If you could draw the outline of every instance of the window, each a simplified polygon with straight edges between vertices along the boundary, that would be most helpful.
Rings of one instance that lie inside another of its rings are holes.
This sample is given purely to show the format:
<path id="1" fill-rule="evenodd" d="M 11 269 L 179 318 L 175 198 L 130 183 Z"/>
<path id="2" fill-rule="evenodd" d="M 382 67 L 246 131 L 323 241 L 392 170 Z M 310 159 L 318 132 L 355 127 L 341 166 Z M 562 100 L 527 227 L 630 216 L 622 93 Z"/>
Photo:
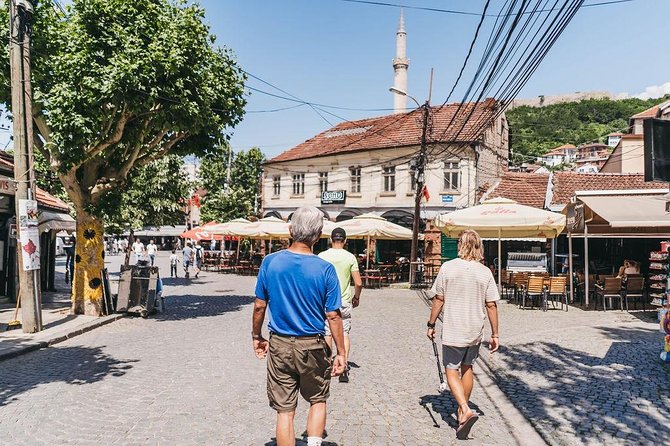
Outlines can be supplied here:
<path id="1" fill-rule="evenodd" d="M 382 177 L 383 175 L 383 192 L 395 192 L 395 166 L 389 166 L 383 168 Z"/>
<path id="2" fill-rule="evenodd" d="M 350 175 L 351 183 L 350 192 L 356 194 L 360 193 L 361 189 L 361 167 L 350 167 Z"/>
<path id="3" fill-rule="evenodd" d="M 281 187 L 281 176 L 277 175 L 272 177 L 273 191 L 273 196 L 278 196 L 280 195 Z"/>
<path id="4" fill-rule="evenodd" d="M 319 182 L 320 192 L 322 193 L 328 190 L 328 172 L 319 172 Z"/>
<path id="5" fill-rule="evenodd" d="M 292 195 L 298 196 L 300 195 L 304 195 L 304 187 L 305 173 L 300 173 L 298 174 L 293 174 L 292 179 Z"/>
<path id="6" fill-rule="evenodd" d="M 458 160 L 452 160 L 444 162 L 444 190 L 458 190 L 460 185 L 459 183 L 460 175 L 460 169 Z"/>

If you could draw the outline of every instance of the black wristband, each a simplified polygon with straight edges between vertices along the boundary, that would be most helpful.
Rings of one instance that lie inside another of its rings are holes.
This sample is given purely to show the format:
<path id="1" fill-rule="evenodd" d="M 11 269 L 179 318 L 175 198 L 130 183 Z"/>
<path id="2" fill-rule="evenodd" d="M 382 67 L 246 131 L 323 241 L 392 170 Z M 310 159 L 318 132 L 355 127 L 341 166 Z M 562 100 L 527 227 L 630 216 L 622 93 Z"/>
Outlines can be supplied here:
<path id="1" fill-rule="evenodd" d="M 436 324 L 434 323 L 427 322 L 427 327 L 433 329 L 435 328 Z"/>

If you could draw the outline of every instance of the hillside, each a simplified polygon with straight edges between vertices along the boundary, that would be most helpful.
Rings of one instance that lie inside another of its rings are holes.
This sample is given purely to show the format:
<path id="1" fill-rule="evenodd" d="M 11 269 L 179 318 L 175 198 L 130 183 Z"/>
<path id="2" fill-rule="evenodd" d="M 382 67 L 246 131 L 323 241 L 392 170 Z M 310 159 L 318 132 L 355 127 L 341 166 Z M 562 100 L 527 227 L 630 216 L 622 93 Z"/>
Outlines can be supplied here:
<path id="1" fill-rule="evenodd" d="M 628 133 L 628 120 L 631 116 L 666 100 L 670 99 L 669 95 L 663 98 L 644 100 L 634 98 L 621 100 L 593 99 L 549 105 L 544 107 L 521 106 L 506 112 L 510 129 L 510 144 L 516 159 L 527 159 L 524 155 L 537 156 L 563 144 L 570 143 L 577 145 L 589 142 L 602 141 L 607 134 L 613 132 Z"/>

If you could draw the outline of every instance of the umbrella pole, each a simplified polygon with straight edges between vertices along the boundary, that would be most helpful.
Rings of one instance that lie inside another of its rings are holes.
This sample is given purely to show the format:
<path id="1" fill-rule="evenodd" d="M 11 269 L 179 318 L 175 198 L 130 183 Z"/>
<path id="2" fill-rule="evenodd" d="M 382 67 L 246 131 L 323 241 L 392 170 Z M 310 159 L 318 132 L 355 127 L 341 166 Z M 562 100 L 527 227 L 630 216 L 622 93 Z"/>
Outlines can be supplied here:
<path id="1" fill-rule="evenodd" d="M 242 238 L 238 236 L 237 254 L 236 257 L 236 264 L 240 264 L 239 263 L 240 247 L 242 239 Z"/>
<path id="2" fill-rule="evenodd" d="M 588 241 L 588 228 L 586 224 L 584 226 L 584 246 L 585 268 L 584 272 L 585 276 L 585 307 L 588 308 L 589 304 L 589 292 L 588 292 L 590 284 L 589 283 L 589 264 Z"/>
<path id="3" fill-rule="evenodd" d="M 370 269 L 369 263 L 370 257 L 370 237 L 368 234 L 367 238 L 366 263 L 366 269 Z"/>
<path id="4" fill-rule="evenodd" d="M 574 287 L 573 264 L 573 260 L 572 256 L 573 254 L 572 233 L 568 231 L 568 240 L 569 244 L 568 249 L 569 274 L 570 294 L 570 302 L 574 304 Z"/>
<path id="5" fill-rule="evenodd" d="M 499 228 L 498 231 L 498 288 L 500 294 L 502 291 L 502 257 L 501 236 L 501 228 Z"/>
<path id="6" fill-rule="evenodd" d="M 272 238 L 270 238 L 269 241 L 269 253 L 272 253 Z"/>

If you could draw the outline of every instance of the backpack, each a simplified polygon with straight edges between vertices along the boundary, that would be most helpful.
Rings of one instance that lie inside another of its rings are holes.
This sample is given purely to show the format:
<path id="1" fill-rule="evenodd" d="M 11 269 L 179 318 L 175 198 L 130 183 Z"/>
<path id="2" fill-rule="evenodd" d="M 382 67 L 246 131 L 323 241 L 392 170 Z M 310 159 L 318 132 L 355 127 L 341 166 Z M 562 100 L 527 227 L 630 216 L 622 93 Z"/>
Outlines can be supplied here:
<path id="1" fill-rule="evenodd" d="M 201 247 L 199 248 L 195 248 L 195 258 L 197 259 L 201 259 L 202 257 L 202 249 Z"/>

